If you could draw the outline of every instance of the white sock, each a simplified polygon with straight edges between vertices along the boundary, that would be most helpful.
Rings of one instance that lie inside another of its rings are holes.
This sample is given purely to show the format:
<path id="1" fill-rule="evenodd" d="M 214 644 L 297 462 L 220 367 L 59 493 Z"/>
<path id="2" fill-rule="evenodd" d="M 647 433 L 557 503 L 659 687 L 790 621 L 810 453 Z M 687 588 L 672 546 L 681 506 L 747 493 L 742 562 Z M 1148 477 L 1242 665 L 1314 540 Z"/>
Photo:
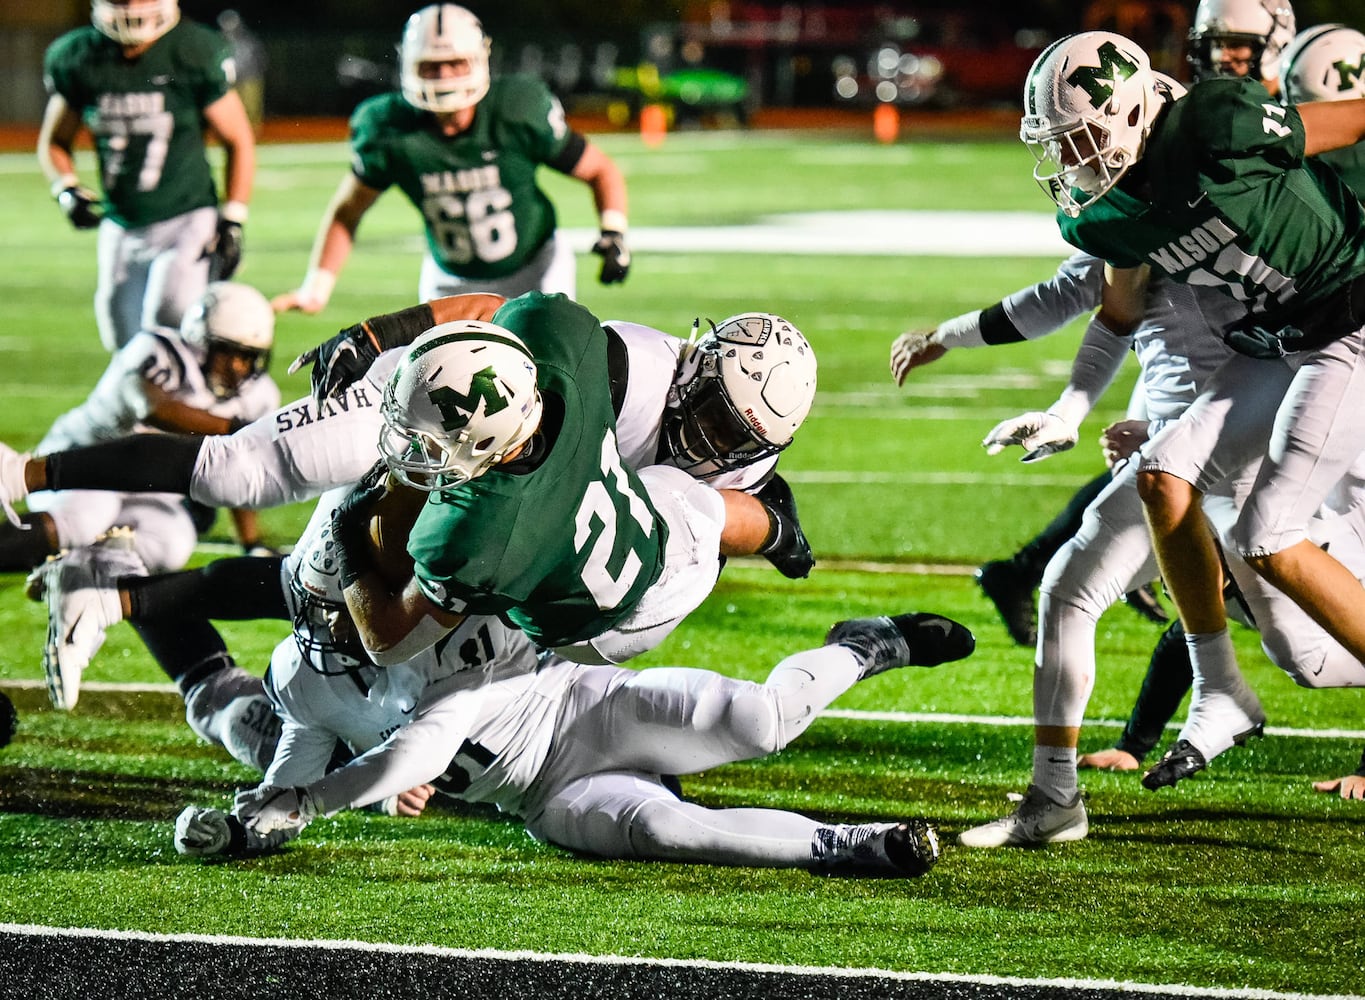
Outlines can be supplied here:
<path id="1" fill-rule="evenodd" d="M 1035 745 L 1033 756 L 1033 784 L 1059 805 L 1069 805 L 1078 794 L 1077 751 L 1076 747 L 1055 747 Z"/>
<path id="2" fill-rule="evenodd" d="M 1241 677 L 1236 660 L 1235 652 L 1227 627 L 1215 633 L 1186 633 L 1185 639 L 1196 681 L 1203 678 L 1206 689 L 1232 689 L 1240 686 Z"/>

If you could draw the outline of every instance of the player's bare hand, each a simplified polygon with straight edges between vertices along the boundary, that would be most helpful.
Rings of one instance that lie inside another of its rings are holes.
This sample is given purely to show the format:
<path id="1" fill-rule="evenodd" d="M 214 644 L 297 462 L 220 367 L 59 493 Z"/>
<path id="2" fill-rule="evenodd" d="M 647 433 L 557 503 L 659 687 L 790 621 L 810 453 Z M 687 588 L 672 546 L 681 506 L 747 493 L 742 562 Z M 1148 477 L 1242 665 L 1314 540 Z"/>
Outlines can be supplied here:
<path id="1" fill-rule="evenodd" d="M 1131 753 L 1115 748 L 1110 748 L 1105 750 L 1079 755 L 1076 766 L 1081 769 L 1091 769 L 1113 771 L 1135 771 L 1139 769 L 1141 763 Z"/>
<path id="2" fill-rule="evenodd" d="M 1365 800 L 1365 777 L 1353 774 L 1334 779 L 1314 782 L 1313 786 L 1316 791 L 1326 793 L 1338 793 L 1342 799 Z"/>
<path id="3" fill-rule="evenodd" d="M 947 353 L 947 348 L 932 341 L 933 330 L 911 330 L 901 334 L 893 341 L 890 354 L 890 371 L 897 385 L 903 385 L 905 379 L 910 371 L 938 360 Z"/>
<path id="4" fill-rule="evenodd" d="M 1124 420 L 1112 424 L 1104 429 L 1099 440 L 1106 463 L 1111 469 L 1132 456 L 1148 439 L 1149 425 L 1147 421 L 1139 420 Z"/>
<path id="5" fill-rule="evenodd" d="M 305 294 L 301 288 L 292 291 L 279 294 L 271 298 L 271 306 L 277 314 L 292 311 L 298 311 L 311 315 L 320 312 L 327 302 Z"/>
<path id="6" fill-rule="evenodd" d="M 427 784 L 423 784 L 402 793 L 396 796 L 395 807 L 396 815 L 416 818 L 422 814 L 428 802 L 435 791 L 434 786 Z"/>

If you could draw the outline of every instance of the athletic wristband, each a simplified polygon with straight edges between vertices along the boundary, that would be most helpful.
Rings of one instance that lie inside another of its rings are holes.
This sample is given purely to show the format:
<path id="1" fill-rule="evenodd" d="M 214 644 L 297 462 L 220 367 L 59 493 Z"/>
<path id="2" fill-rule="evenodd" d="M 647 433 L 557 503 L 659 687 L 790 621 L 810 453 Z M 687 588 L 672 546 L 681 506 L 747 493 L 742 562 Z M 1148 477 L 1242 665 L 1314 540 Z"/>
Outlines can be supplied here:
<path id="1" fill-rule="evenodd" d="M 605 231 L 612 231 L 625 234 L 629 228 L 626 214 L 620 210 L 610 209 L 604 209 L 600 214 L 600 230 Z"/>
<path id="2" fill-rule="evenodd" d="M 1078 428 L 1091 409 L 1091 404 L 1085 393 L 1068 386 L 1062 393 L 1056 402 L 1049 407 L 1046 412 L 1059 418 L 1072 428 Z"/>
<path id="3" fill-rule="evenodd" d="M 945 321 L 938 326 L 931 338 L 931 342 L 950 349 L 957 347 L 978 347 L 986 345 L 981 326 L 982 310 L 975 310 L 968 313 Z"/>
<path id="4" fill-rule="evenodd" d="M 328 270 L 320 268 L 310 268 L 307 273 L 299 291 L 301 297 L 325 304 L 329 301 L 337 280 L 336 274 Z"/>
<path id="5" fill-rule="evenodd" d="M 412 343 L 418 337 L 436 325 L 431 304 L 424 303 L 395 312 L 374 317 L 365 321 L 362 326 L 370 335 L 376 349 L 380 352 Z"/>
<path id="6" fill-rule="evenodd" d="M 249 211 L 248 206 L 241 201 L 231 200 L 223 204 L 219 211 L 220 217 L 243 226 L 247 222 Z"/>
<path id="7" fill-rule="evenodd" d="M 50 191 L 51 195 L 54 199 L 60 196 L 61 193 L 70 188 L 76 188 L 80 186 L 79 179 L 74 173 L 65 173 L 51 184 Z"/>

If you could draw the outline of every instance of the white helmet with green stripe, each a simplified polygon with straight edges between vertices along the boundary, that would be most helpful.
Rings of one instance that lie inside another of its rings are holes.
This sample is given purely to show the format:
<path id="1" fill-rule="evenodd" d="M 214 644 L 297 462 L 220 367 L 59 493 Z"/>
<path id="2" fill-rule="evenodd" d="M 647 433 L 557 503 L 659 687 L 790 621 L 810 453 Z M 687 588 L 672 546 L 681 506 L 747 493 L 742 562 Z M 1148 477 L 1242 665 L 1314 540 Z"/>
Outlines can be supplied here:
<path id="1" fill-rule="evenodd" d="M 515 334 L 495 324 L 477 321 L 458 321 L 435 326 L 415 340 L 406 350 L 385 387 L 381 408 L 384 423 L 378 446 L 392 475 L 406 485 L 429 492 L 450 488 L 480 476 L 530 439 L 540 423 L 543 407 L 536 381 L 538 371 L 528 348 Z"/>
<path id="2" fill-rule="evenodd" d="M 1295 104 L 1316 101 L 1335 101 L 1365 97 L 1365 34 L 1341 24 L 1324 24 L 1302 31 L 1285 50 L 1280 63 L 1280 74 L 1285 102 Z"/>
<path id="3" fill-rule="evenodd" d="M 1074 216 L 1113 187 L 1128 168 L 1141 157 L 1152 124 L 1164 103 L 1146 53 L 1134 42 L 1113 32 L 1089 31 L 1062 38 L 1040 53 L 1026 79 L 1020 137 L 1036 156 L 1035 179 L 1067 215 Z"/>

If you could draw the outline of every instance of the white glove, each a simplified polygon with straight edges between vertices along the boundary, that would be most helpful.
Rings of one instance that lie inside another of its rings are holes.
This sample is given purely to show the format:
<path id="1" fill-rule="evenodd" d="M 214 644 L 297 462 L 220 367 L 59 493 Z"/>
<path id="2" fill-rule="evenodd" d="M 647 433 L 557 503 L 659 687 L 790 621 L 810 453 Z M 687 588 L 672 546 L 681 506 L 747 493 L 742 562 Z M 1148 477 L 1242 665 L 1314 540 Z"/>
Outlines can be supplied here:
<path id="1" fill-rule="evenodd" d="M 178 815 L 175 826 L 175 845 L 177 852 L 183 855 L 202 856 L 224 854 L 231 844 L 232 834 L 228 816 L 219 809 L 193 806 L 188 806 Z"/>
<path id="2" fill-rule="evenodd" d="M 890 370 L 898 386 L 903 384 L 905 377 L 912 369 L 934 362 L 943 356 L 948 350 L 935 339 L 936 330 L 911 330 L 900 334 L 892 344 L 890 356 Z"/>
<path id="3" fill-rule="evenodd" d="M 290 788 L 268 785 L 261 786 L 237 793 L 233 812 L 249 832 L 263 838 L 280 830 L 295 835 L 319 814 L 305 788 Z"/>
<path id="4" fill-rule="evenodd" d="M 1002 421 L 983 439 L 982 444 L 990 455 L 998 454 L 1010 445 L 1019 445 L 1027 450 L 1021 461 L 1027 463 L 1039 461 L 1057 453 L 1071 449 L 1077 443 L 1078 429 L 1052 412 L 1033 411 Z"/>

